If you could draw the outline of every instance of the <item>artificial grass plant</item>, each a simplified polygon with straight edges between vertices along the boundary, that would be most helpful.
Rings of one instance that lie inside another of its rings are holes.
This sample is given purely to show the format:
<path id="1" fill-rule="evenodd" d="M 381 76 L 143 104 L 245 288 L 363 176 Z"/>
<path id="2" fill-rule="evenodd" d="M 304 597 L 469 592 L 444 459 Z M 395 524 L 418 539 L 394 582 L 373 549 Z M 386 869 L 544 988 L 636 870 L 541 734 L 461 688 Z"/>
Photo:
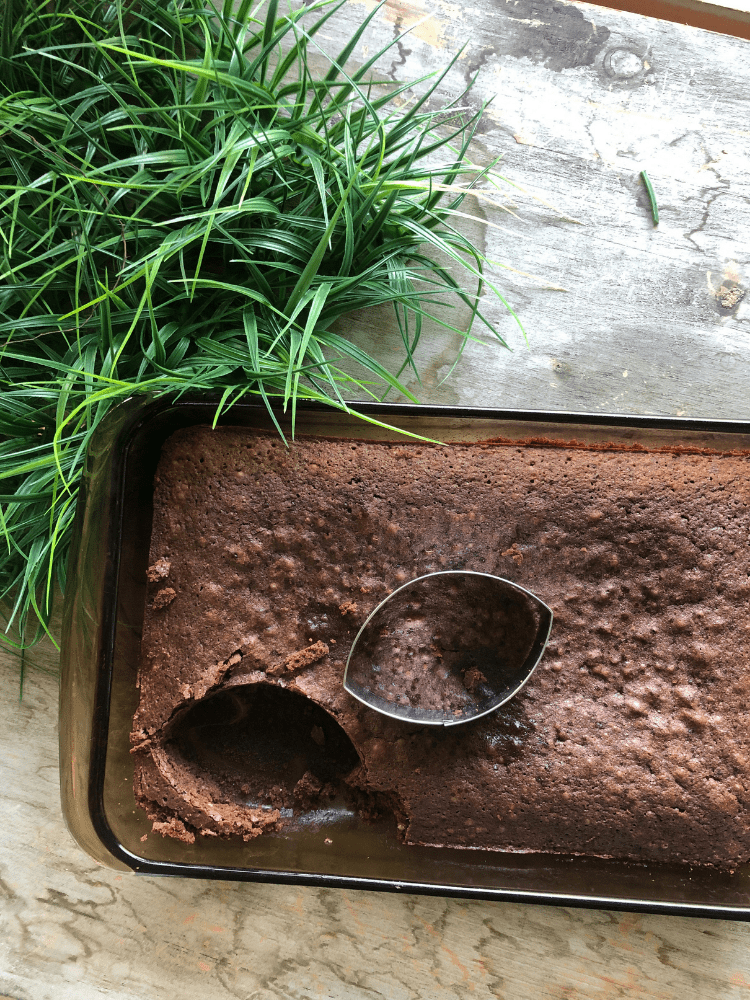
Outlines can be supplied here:
<path id="1" fill-rule="evenodd" d="M 0 597 L 20 646 L 31 644 L 47 626 L 55 584 L 64 589 L 69 535 L 86 446 L 110 405 L 135 393 L 218 392 L 222 410 L 248 394 L 292 410 L 300 399 L 315 399 L 348 411 L 344 395 L 372 393 L 374 383 L 414 398 L 399 379 L 406 366 L 417 372 L 415 354 L 425 317 L 447 293 L 468 305 L 470 319 L 491 326 L 480 310 L 486 260 L 452 224 L 468 189 L 486 174 L 468 160 L 468 145 L 478 116 L 435 104 L 439 78 L 423 84 L 421 96 L 406 99 L 406 89 L 369 80 L 381 50 L 360 67 L 346 69 L 370 17 L 317 75 L 311 63 L 320 63 L 315 36 L 341 5 L 325 0 L 282 15 L 273 0 L 258 19 L 247 0 L 217 9 L 196 0 L 47 0 L 3 0 L 0 65 Z M 333 328 L 348 312 L 391 302 L 403 343 L 403 353 L 390 372 Z M 342 361 L 365 373 L 361 381 L 344 372 Z"/>

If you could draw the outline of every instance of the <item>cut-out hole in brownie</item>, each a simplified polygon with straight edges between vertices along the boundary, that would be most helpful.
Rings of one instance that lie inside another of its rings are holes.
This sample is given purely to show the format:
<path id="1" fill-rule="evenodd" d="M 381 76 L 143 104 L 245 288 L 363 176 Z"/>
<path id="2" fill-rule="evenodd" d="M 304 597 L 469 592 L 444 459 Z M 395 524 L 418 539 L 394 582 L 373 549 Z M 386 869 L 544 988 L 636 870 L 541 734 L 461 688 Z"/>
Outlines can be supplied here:
<path id="1" fill-rule="evenodd" d="M 506 579 L 474 571 L 443 571 L 416 578 L 397 589 L 371 613 L 352 644 L 344 679 L 344 688 L 369 707 L 389 716 L 422 725 L 454 725 L 481 717 L 502 705 L 524 686 L 543 654 L 552 624 L 552 611 L 532 593 Z"/>
<path id="2" fill-rule="evenodd" d="M 209 696 L 182 712 L 172 725 L 165 748 L 183 762 L 195 776 L 197 782 L 217 784 L 228 800 L 251 806 L 269 806 L 281 809 L 309 810 L 324 805 L 345 790 L 344 779 L 361 761 L 348 736 L 331 715 L 305 696 L 274 685 L 261 683 L 235 686 Z"/>

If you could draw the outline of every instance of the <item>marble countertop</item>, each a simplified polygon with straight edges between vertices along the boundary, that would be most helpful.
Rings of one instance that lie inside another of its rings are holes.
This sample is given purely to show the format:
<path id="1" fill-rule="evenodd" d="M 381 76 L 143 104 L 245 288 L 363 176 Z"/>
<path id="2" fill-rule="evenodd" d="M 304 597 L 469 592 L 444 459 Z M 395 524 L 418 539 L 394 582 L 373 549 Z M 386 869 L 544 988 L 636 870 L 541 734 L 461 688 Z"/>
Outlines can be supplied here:
<path id="1" fill-rule="evenodd" d="M 507 266 L 497 278 L 526 329 L 526 343 L 512 317 L 497 304 L 490 307 L 513 352 L 479 335 L 448 379 L 458 345 L 455 336 L 429 331 L 422 356 L 423 384 L 410 386 L 426 402 L 594 412 L 649 413 L 750 421 L 750 143 L 750 42 L 599 7 L 548 0 L 479 0 L 474 4 L 388 0 L 365 44 L 373 48 L 407 26 L 415 27 L 385 71 L 402 80 L 445 63 L 468 37 L 470 44 L 443 86 L 455 95 L 477 69 L 482 69 L 469 103 L 497 95 L 483 117 L 473 153 L 478 163 L 503 153 L 501 171 L 518 187 L 505 190 L 506 213 L 480 202 L 467 224 L 491 258 Z M 118 873 L 92 862 L 68 835 L 60 808 L 57 744 L 57 651 L 42 644 L 28 653 L 23 700 L 18 699 L 18 657 L 0 649 L 0 804 L 0 1000 L 157 1000 L 245 1000 L 499 997 L 505 1000 L 591 998 L 740 998 L 750 991 L 750 927 L 740 922 L 326 889 L 143 877 Z M 395 333 L 389 317 L 355 317 L 354 337 L 386 359 Z M 655 229 L 639 174 L 646 168 L 656 190 L 662 219 Z M 366 3 L 350 0 L 327 41 L 363 15 Z"/>

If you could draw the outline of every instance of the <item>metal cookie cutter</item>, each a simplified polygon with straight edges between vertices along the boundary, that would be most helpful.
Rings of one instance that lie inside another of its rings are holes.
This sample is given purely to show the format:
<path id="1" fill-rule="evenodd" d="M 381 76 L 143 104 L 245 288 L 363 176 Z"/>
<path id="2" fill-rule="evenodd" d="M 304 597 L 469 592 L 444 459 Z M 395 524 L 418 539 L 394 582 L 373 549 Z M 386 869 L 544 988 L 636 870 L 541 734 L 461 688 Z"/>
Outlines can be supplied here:
<path id="1" fill-rule="evenodd" d="M 390 717 L 423 725 L 452 726 L 468 722 L 492 712 L 513 697 L 525 685 L 544 654 L 554 618 L 551 609 L 533 593 L 504 578 L 478 572 L 458 570 L 433 573 L 413 579 L 394 591 L 371 612 L 354 639 L 346 664 L 344 686 L 349 693 L 369 707 Z"/>

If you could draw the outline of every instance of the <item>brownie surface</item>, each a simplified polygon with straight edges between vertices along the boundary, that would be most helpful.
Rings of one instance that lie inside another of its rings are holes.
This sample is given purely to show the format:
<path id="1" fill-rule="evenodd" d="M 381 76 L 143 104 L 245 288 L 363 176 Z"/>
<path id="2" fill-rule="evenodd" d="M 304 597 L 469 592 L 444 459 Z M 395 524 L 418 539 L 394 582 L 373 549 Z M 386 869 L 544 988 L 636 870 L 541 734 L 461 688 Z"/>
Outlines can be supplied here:
<path id="1" fill-rule="evenodd" d="M 246 697 L 252 685 L 274 686 L 283 698 L 302 694 L 338 723 L 353 745 L 358 765 L 344 752 L 339 772 L 329 760 L 327 775 L 316 775 L 314 746 L 298 756 L 294 778 L 298 801 L 318 787 L 333 796 L 338 786 L 392 811 L 407 843 L 520 851 L 541 851 L 732 866 L 750 859 L 750 751 L 746 720 L 750 587 L 748 458 L 740 455 L 498 442 L 442 446 L 301 438 L 287 450 L 278 438 L 241 429 L 196 427 L 178 432 L 165 446 L 156 479 L 147 607 L 139 677 L 140 701 L 133 728 L 137 797 L 160 831 L 189 840 L 197 834 L 250 836 L 282 826 L 291 788 L 239 774 L 188 750 L 189 715 L 232 689 Z M 353 700 L 341 687 L 346 655 L 361 623 L 389 591 L 418 576 L 444 569 L 468 569 L 509 578 L 541 597 L 556 614 L 546 657 L 522 692 L 495 713 L 456 729 L 427 729 L 385 718 Z M 252 737 L 252 714 L 238 712 L 242 740 Z"/>

